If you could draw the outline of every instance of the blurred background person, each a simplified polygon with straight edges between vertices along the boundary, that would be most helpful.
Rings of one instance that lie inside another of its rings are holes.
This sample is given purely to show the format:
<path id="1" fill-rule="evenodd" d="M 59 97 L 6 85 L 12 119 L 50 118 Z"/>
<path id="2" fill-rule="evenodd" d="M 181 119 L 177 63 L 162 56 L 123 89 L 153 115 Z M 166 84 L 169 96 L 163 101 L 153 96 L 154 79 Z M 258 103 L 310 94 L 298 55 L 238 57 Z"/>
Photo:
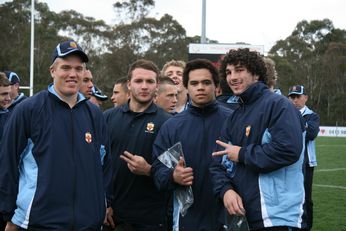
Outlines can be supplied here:
<path id="1" fill-rule="evenodd" d="M 89 100 L 92 95 L 92 90 L 94 85 L 93 84 L 93 77 L 91 71 L 87 69 L 86 71 L 85 69 L 84 75 L 82 79 L 82 83 L 81 83 L 79 91 Z"/>
<path id="2" fill-rule="evenodd" d="M 178 89 L 173 80 L 168 77 L 160 77 L 159 79 L 159 83 L 157 92 L 155 96 L 154 101 L 156 104 L 167 112 L 171 114 L 176 114 L 177 97 L 178 93 Z"/>
<path id="3" fill-rule="evenodd" d="M 315 147 L 315 140 L 319 132 L 320 120 L 319 115 L 306 106 L 306 104 L 308 97 L 306 90 L 303 85 L 295 85 L 289 89 L 288 98 L 295 106 L 300 112 L 304 119 L 305 123 L 306 132 L 305 141 L 304 162 L 303 169 L 304 176 L 305 198 L 305 214 L 307 222 L 308 228 L 305 230 L 311 230 L 313 222 L 313 210 L 312 191 L 312 187 L 314 167 L 317 166 L 316 152 Z"/>
<path id="4" fill-rule="evenodd" d="M 166 76 L 172 79 L 177 86 L 178 88 L 178 96 L 177 100 L 178 100 L 176 108 L 176 112 L 178 113 L 183 111 L 188 108 L 187 107 L 189 99 L 187 89 L 184 87 L 183 82 L 183 73 L 185 66 L 186 65 L 184 61 L 178 60 L 172 60 L 168 62 L 163 66 L 161 73 L 162 76 Z"/>
<path id="5" fill-rule="evenodd" d="M 277 85 L 278 76 L 277 73 L 275 66 L 275 62 L 272 59 L 268 57 L 265 57 L 263 58 L 266 68 L 267 79 L 265 83 L 271 91 L 275 92 L 276 93 L 281 95 L 282 94 L 280 90 L 280 89 L 274 87 Z"/>
<path id="6" fill-rule="evenodd" d="M 111 97 L 111 100 L 114 106 L 115 107 L 119 106 L 123 104 L 127 103 L 127 102 L 129 98 L 129 91 L 127 85 L 127 77 L 123 77 L 121 78 L 116 80 L 116 81 L 113 88 L 113 93 Z"/>
<path id="7" fill-rule="evenodd" d="M 100 89 L 95 86 L 97 85 L 94 85 L 92 89 L 92 94 L 89 100 L 91 101 L 89 102 L 91 102 L 99 107 L 101 107 L 104 101 L 106 101 L 108 99 L 107 95 L 104 95 Z"/>
<path id="8" fill-rule="evenodd" d="M 10 106 L 8 108 L 11 112 L 14 108 L 14 107 L 28 97 L 24 95 L 24 93 L 19 93 L 20 83 L 20 79 L 18 75 L 15 72 L 11 71 L 6 71 L 5 73 L 7 77 L 11 84 L 11 91 L 10 96 L 12 101 Z"/>

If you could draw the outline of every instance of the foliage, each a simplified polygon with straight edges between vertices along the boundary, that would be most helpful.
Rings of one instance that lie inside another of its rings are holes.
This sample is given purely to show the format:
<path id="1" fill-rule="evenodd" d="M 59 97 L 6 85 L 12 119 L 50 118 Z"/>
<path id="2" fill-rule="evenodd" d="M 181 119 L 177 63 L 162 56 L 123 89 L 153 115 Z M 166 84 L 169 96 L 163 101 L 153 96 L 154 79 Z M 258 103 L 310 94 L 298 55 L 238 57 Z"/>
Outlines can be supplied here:
<path id="1" fill-rule="evenodd" d="M 283 40 L 278 41 L 270 50 L 270 54 L 277 64 L 277 70 L 279 75 L 280 87 L 283 92 L 287 93 L 290 86 L 298 84 L 304 85 L 308 91 L 309 99 L 308 104 L 321 115 L 321 123 L 325 125 L 346 124 L 346 110 L 343 103 L 343 98 L 345 95 L 346 82 L 345 77 L 346 72 L 344 67 L 345 59 L 346 31 L 335 29 L 332 22 L 328 19 L 323 20 L 315 20 L 308 22 L 304 20 L 298 23 L 295 29 L 290 36 Z"/>
<path id="2" fill-rule="evenodd" d="M 149 17 L 151 9 L 155 7 L 155 0 L 118 0 L 113 4 L 117 23 L 113 25 L 107 25 L 104 21 L 84 16 L 75 10 L 63 11 L 58 14 L 51 11 L 46 4 L 36 0 L 35 27 L 34 92 L 44 89 L 51 81 L 49 70 L 52 52 L 57 43 L 66 39 L 74 39 L 84 48 L 90 59 L 88 66 L 93 71 L 94 81 L 103 92 L 110 96 L 112 91 L 114 81 L 121 77 L 126 76 L 129 65 L 134 61 L 140 58 L 145 58 L 153 61 L 161 68 L 165 62 L 174 59 L 188 61 L 188 43 L 200 43 L 200 36 L 188 37 L 184 28 L 170 15 L 166 14 L 159 18 Z M 302 84 L 306 86 L 309 96 L 309 105 L 320 114 L 322 125 L 346 125 L 346 109 L 342 100 L 346 97 L 346 31 L 334 28 L 333 24 L 329 19 L 298 22 L 296 27 L 290 36 L 277 42 L 269 52 L 269 56 L 275 60 L 277 71 L 279 75 L 279 86 L 283 93 L 287 93 L 289 87 L 296 84 Z M 3 30 L 0 34 L 0 70 L 12 70 L 17 72 L 22 80 L 22 85 L 29 85 L 30 27 L 31 14 L 30 1 L 22 0 L 15 0 L 0 4 L 0 26 Z M 217 41 L 207 38 L 207 43 L 217 43 Z"/>

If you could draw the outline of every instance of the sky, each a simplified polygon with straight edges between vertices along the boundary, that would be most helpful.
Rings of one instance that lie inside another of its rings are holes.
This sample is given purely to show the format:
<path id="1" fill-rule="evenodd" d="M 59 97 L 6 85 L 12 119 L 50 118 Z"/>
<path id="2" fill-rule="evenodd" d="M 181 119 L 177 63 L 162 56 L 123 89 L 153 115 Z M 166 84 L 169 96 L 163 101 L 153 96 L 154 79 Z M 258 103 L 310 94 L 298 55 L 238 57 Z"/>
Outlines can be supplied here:
<path id="1" fill-rule="evenodd" d="M 264 45 L 264 51 L 267 52 L 279 40 L 287 38 L 293 31 L 298 22 L 305 20 L 309 21 L 314 20 L 321 20 L 327 18 L 333 22 L 335 28 L 346 29 L 346 18 L 345 14 L 346 4 L 346 0 L 240 0 L 236 1 L 228 0 L 206 0 L 206 37 L 213 40 L 217 40 L 220 43 L 229 43 L 244 42 L 253 45 Z M 152 9 L 151 16 L 158 18 L 165 14 L 172 15 L 185 29 L 188 36 L 201 35 L 202 28 L 201 24 L 202 18 L 202 0 L 155 0 L 155 8 Z M 116 16 L 112 6 L 115 0 L 39 0 L 39 2 L 46 2 L 51 10 L 57 12 L 72 9 L 81 13 L 85 16 L 90 16 L 96 19 L 102 19 L 108 24 L 114 24 Z M 0 0 L 1 4 L 7 0 Z"/>

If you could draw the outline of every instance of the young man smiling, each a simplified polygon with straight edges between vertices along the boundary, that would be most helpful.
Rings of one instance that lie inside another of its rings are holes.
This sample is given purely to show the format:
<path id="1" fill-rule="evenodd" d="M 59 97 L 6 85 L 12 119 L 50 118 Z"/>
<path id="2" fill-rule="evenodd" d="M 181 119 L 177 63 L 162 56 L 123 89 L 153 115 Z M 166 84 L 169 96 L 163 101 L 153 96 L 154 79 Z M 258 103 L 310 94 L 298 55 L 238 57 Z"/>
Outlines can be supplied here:
<path id="1" fill-rule="evenodd" d="M 47 89 L 38 93 L 19 104 L 12 113 L 5 128 L 4 135 L 0 149 L 0 209 L 7 223 L 6 231 L 22 229 L 37 230 L 100 230 L 105 217 L 106 208 L 105 203 L 105 186 L 110 178 L 107 174 L 110 166 L 106 128 L 102 112 L 89 102 L 78 92 L 85 69 L 85 64 L 88 60 L 87 56 L 75 41 L 70 40 L 60 43 L 54 50 L 52 64 L 49 71 L 54 82 Z"/>
<path id="2" fill-rule="evenodd" d="M 257 52 L 253 52 L 248 49 L 229 50 L 222 60 L 220 70 L 222 77 L 226 79 L 234 94 L 239 97 L 239 107 L 227 120 L 221 134 L 221 139 L 216 141 L 222 150 L 214 152 L 213 156 L 224 156 L 216 158 L 211 167 L 215 193 L 223 202 L 229 214 L 246 215 L 251 230 L 282 231 L 298 230 L 305 227 L 305 223 L 302 219 L 303 211 L 304 189 L 302 169 L 303 157 L 303 138 L 304 126 L 300 116 L 297 111 L 287 98 L 270 91 L 264 83 L 266 79 L 266 69 L 262 58 Z"/>
<path id="3" fill-rule="evenodd" d="M 178 205 L 175 198 L 173 219 L 174 221 L 174 226 L 173 230 L 206 230 L 215 231 L 222 230 L 222 223 L 218 221 L 222 206 L 218 199 L 213 195 L 210 177 L 208 170 L 209 165 L 212 159 L 211 154 L 215 145 L 215 141 L 218 137 L 223 123 L 226 118 L 230 113 L 229 109 L 222 106 L 217 103 L 215 97 L 215 89 L 219 82 L 218 71 L 209 60 L 197 59 L 187 63 L 183 73 L 183 84 L 187 88 L 191 101 L 186 110 L 174 116 L 165 123 L 160 130 L 154 144 L 153 157 L 154 161 L 152 169 L 152 173 L 154 177 L 155 183 L 160 190 L 165 191 L 169 191 L 184 186 L 192 186 L 194 198 L 194 202 L 184 217 L 180 216 Z M 181 142 L 185 159 L 181 159 L 175 169 L 169 169 L 156 158 L 178 142 Z"/>

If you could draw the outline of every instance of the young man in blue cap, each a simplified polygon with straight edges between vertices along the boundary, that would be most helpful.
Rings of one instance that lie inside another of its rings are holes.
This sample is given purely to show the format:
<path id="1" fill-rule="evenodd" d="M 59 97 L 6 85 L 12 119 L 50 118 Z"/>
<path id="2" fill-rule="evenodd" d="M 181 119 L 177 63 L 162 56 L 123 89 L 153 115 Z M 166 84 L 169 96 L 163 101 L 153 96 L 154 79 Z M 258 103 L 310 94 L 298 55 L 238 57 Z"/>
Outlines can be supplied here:
<path id="1" fill-rule="evenodd" d="M 315 139 L 318 135 L 320 123 L 320 119 L 319 115 L 306 106 L 308 98 L 305 87 L 302 85 L 294 85 L 289 90 L 288 97 L 294 105 L 300 112 L 303 117 L 305 122 L 306 134 L 305 141 L 304 164 L 303 168 L 304 172 L 305 199 L 305 214 L 308 226 L 306 230 L 311 230 L 313 222 L 313 213 L 312 190 L 313 174 L 314 168 L 317 164 L 316 156 L 315 143 Z"/>
<path id="2" fill-rule="evenodd" d="M 14 107 L 28 97 L 21 92 L 20 94 L 19 90 L 20 84 L 20 79 L 18 75 L 14 72 L 10 71 L 5 71 L 5 73 L 7 77 L 11 83 L 11 93 L 10 95 L 12 100 L 11 104 L 8 109 L 11 111 L 15 108 Z"/>
<path id="3" fill-rule="evenodd" d="M 89 102 L 79 92 L 79 88 L 85 69 L 85 64 L 88 60 L 87 56 L 75 41 L 70 40 L 59 44 L 54 51 L 50 72 L 53 82 L 48 88 L 23 101 L 12 113 L 5 128 L 0 151 L 0 211 L 7 222 L 7 230 L 27 229 L 32 230 L 99 230 L 104 220 L 106 208 L 105 201 L 105 184 L 107 184 L 107 170 L 110 166 L 106 128 L 102 112 Z"/>
<path id="4" fill-rule="evenodd" d="M 106 101 L 108 98 L 108 96 L 103 94 L 101 90 L 95 85 L 94 85 L 92 89 L 92 93 L 90 98 L 89 101 L 94 104 L 98 106 L 99 107 L 101 107 L 104 101 Z"/>

